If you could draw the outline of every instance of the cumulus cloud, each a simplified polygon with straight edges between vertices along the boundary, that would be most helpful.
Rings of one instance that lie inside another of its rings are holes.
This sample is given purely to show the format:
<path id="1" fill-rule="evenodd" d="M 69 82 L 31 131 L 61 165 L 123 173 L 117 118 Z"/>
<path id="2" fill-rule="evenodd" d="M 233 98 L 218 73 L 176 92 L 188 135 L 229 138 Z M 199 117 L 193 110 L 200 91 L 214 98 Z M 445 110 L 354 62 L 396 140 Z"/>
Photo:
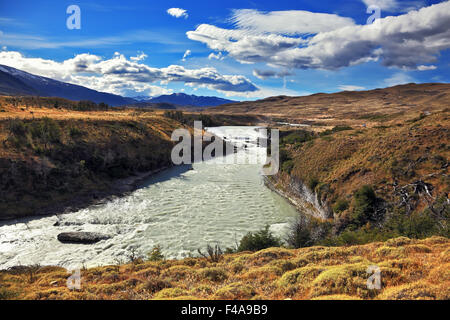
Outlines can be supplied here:
<path id="1" fill-rule="evenodd" d="M 242 63 L 270 62 L 272 56 L 280 52 L 290 49 L 294 49 L 299 45 L 307 42 L 303 39 L 299 38 L 293 38 L 275 34 L 253 34 L 249 33 L 245 30 L 239 29 L 229 30 L 206 24 L 202 24 L 194 31 L 186 32 L 189 39 L 205 43 L 211 49 L 219 52 L 221 51 L 228 52 L 228 55 Z"/>
<path id="2" fill-rule="evenodd" d="M 186 58 L 191 55 L 191 50 L 186 50 L 183 56 L 182 61 L 186 61 Z"/>
<path id="3" fill-rule="evenodd" d="M 1 51 L 0 56 L 0 63 L 35 74 L 75 84 L 86 86 L 96 90 L 119 94 L 130 91 L 139 92 L 149 92 L 153 95 L 166 89 L 156 86 L 155 83 L 167 84 L 173 82 L 179 82 L 196 87 L 202 87 L 227 93 L 242 93 L 258 91 L 257 87 L 245 77 L 240 75 L 223 75 L 213 68 L 188 69 L 178 65 L 173 65 L 163 68 L 153 68 L 127 58 L 118 52 L 110 59 L 105 59 L 99 56 L 90 54 L 81 54 L 61 62 L 39 58 L 28 58 L 16 51 Z"/>
<path id="4" fill-rule="evenodd" d="M 183 18 L 188 18 L 188 15 L 187 10 L 179 8 L 171 8 L 167 10 L 167 13 L 172 16 L 178 18 L 185 17 Z"/>
<path id="5" fill-rule="evenodd" d="M 234 29 L 225 29 L 206 24 L 199 25 L 196 30 L 187 32 L 188 39 L 205 43 L 210 49 L 220 52 L 227 52 L 229 56 L 242 63 L 255 63 L 262 62 L 271 66 L 301 69 L 319 69 L 334 70 L 371 61 L 381 61 L 384 66 L 406 69 L 416 69 L 421 65 L 436 62 L 440 52 L 450 47 L 450 1 L 441 3 L 409 12 L 399 16 L 391 16 L 380 19 L 376 25 L 349 25 L 329 31 L 323 31 L 311 36 L 300 36 L 294 37 L 286 34 L 303 34 L 307 28 L 303 26 L 298 27 L 298 33 L 288 27 L 266 27 L 264 32 L 264 25 L 258 22 L 247 23 L 256 27 L 252 29 L 240 24 Z"/>

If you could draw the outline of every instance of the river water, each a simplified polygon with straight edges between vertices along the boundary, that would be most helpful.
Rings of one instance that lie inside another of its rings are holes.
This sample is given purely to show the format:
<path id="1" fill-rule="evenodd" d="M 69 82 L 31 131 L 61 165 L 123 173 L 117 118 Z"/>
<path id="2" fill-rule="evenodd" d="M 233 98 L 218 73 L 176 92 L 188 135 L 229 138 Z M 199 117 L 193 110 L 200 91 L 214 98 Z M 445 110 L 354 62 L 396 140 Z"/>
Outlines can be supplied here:
<path id="1" fill-rule="evenodd" d="M 0 225 L 0 270 L 13 266 L 34 264 L 47 265 L 56 265 L 72 269 L 84 266 L 88 267 L 127 262 L 132 252 L 143 255 L 149 252 L 156 245 L 160 245 L 166 258 L 180 258 L 196 254 L 198 248 L 204 249 L 206 245 L 218 243 L 222 248 L 233 247 L 247 232 L 259 230 L 268 224 L 273 232 L 282 238 L 286 235 L 289 223 L 296 217 L 296 211 L 287 201 L 271 191 L 264 185 L 260 164 L 239 164 L 219 163 L 211 161 L 193 164 L 190 170 L 185 166 L 172 168 L 149 178 L 138 190 L 127 196 L 119 198 L 72 213 L 64 215 L 29 219 Z M 239 155 L 265 151 L 255 143 L 256 138 L 259 134 L 257 127 L 216 127 L 207 130 L 241 147 L 246 146 L 238 151 Z M 59 233 L 72 231 L 98 232 L 110 235 L 110 239 L 91 245 L 62 244 L 56 239 Z M 58 220 L 60 225 L 53 226 Z"/>

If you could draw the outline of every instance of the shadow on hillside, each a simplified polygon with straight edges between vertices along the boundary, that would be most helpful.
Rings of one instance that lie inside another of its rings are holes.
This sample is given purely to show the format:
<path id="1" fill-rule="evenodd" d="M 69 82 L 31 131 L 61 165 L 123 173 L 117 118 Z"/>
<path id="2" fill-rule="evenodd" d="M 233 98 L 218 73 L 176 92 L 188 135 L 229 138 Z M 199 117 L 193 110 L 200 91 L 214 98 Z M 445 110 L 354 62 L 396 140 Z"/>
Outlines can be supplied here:
<path id="1" fill-rule="evenodd" d="M 145 179 L 140 183 L 137 185 L 137 189 L 144 188 L 156 183 L 159 183 L 170 180 L 174 178 L 178 178 L 184 173 L 190 170 L 192 170 L 192 165 L 180 165 L 162 171 L 156 174 Z"/>

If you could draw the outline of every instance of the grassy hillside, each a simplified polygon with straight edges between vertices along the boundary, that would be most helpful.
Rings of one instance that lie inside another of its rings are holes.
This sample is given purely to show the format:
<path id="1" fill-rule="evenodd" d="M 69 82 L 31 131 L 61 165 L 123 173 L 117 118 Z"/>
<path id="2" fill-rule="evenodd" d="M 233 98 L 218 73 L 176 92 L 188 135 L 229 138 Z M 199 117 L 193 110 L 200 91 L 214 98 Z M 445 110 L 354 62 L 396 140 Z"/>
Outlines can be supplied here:
<path id="1" fill-rule="evenodd" d="M 216 262 L 203 258 L 192 258 L 176 261 L 145 261 L 137 258 L 129 264 L 118 266 L 110 266 L 81 270 L 81 289 L 72 291 L 67 288 L 66 281 L 69 275 L 65 269 L 56 267 L 19 267 L 0 272 L 0 299 L 218 299 L 390 299 L 450 299 L 450 262 L 449 239 L 440 237 L 434 237 L 424 240 L 413 240 L 402 238 L 360 246 L 342 247 L 315 247 L 292 250 L 280 248 L 270 248 L 255 253 L 247 252 L 224 255 Z M 377 266 L 381 272 L 381 289 L 368 289 L 367 280 L 372 274 L 367 272 L 369 266 Z"/>
<path id="2" fill-rule="evenodd" d="M 206 113 L 260 115 L 264 115 L 276 121 L 284 121 L 292 123 L 310 123 L 325 126 L 344 124 L 359 126 L 365 125 L 370 126 L 377 125 L 378 121 L 383 121 L 408 118 L 414 112 L 420 112 L 440 110 L 447 108 L 450 103 L 450 84 L 410 84 L 368 91 L 344 92 L 329 94 L 317 94 L 301 97 L 289 97 L 285 96 L 273 97 L 261 100 L 224 105 L 206 110 Z"/>
<path id="3" fill-rule="evenodd" d="M 107 195 L 126 191 L 117 182 L 126 177 L 138 177 L 141 173 L 154 171 L 171 165 L 170 156 L 173 144 L 170 139 L 173 130 L 184 126 L 180 123 L 165 116 L 161 112 L 126 110 L 108 110 L 107 106 L 74 103 L 63 99 L 41 99 L 24 104 L 4 97 L 0 102 L 0 187 L 2 194 L 0 201 L 0 219 L 4 219 L 29 215 L 62 212 L 68 206 L 86 205 Z"/>
<path id="4" fill-rule="evenodd" d="M 300 210 L 318 216 L 318 210 L 322 213 L 321 218 L 313 228 L 317 234 L 315 243 L 323 243 L 327 240 L 334 244 L 353 244 L 385 239 L 401 235 L 420 238 L 436 234 L 448 237 L 450 228 L 450 208 L 449 204 L 450 180 L 448 176 L 450 128 L 450 111 L 444 110 L 431 114 L 415 113 L 415 117 L 369 128 L 354 128 L 350 126 L 339 126 L 318 133 L 310 130 L 290 130 L 281 132 L 281 173 L 269 180 L 275 188 L 304 203 Z"/>

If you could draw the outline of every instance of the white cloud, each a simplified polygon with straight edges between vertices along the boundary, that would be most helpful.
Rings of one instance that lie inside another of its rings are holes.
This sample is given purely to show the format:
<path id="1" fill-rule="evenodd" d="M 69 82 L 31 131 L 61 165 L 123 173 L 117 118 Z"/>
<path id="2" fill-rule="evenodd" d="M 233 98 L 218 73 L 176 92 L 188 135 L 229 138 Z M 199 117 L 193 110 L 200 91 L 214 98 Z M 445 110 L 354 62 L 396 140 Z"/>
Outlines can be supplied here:
<path id="1" fill-rule="evenodd" d="M 219 54 L 211 53 L 208 57 L 209 60 L 215 59 L 218 60 L 223 60 L 225 58 L 222 53 L 222 52 L 217 53 Z"/>
<path id="2" fill-rule="evenodd" d="M 186 42 L 177 40 L 173 37 L 165 35 L 158 31 L 142 30 L 134 30 L 124 33 L 110 36 L 89 38 L 85 37 L 81 38 L 51 38 L 27 34 L 5 33 L 2 36 L 0 31 L 0 37 L 1 44 L 24 49 L 46 49 L 69 48 L 84 48 L 115 47 L 131 43 L 158 43 L 166 46 L 170 45 L 175 46 L 185 45 Z"/>
<path id="3" fill-rule="evenodd" d="M 355 25 L 353 19 L 339 16 L 334 14 L 316 13 L 299 10 L 281 11 L 263 12 L 251 9 L 243 9 L 239 10 L 235 10 L 231 19 L 238 28 L 258 33 L 272 33 L 290 35 L 313 34 L 321 32 L 331 31 L 342 27 Z"/>
<path id="4" fill-rule="evenodd" d="M 388 87 L 405 84 L 411 83 L 415 82 L 415 79 L 405 73 L 399 72 L 400 73 L 396 73 L 389 78 L 385 79 L 384 82 Z"/>
<path id="5" fill-rule="evenodd" d="M 320 32 L 313 36 L 307 37 L 291 37 L 279 32 L 287 33 L 288 29 L 281 30 L 279 26 L 269 28 L 264 34 L 238 26 L 234 29 L 225 29 L 205 24 L 199 25 L 196 30 L 187 32 L 188 39 L 205 43 L 209 48 L 218 52 L 227 52 L 229 56 L 242 63 L 265 63 L 271 66 L 283 67 L 289 69 L 321 69 L 334 70 L 371 61 L 381 61 L 385 66 L 405 69 L 417 69 L 419 65 L 436 62 L 440 52 L 450 47 L 450 1 L 427 7 L 398 16 L 391 16 L 380 19 L 378 25 L 350 25 L 327 32 Z M 257 30 L 263 32 L 263 23 L 253 23 L 258 26 Z M 297 34 L 301 33 L 308 29 L 299 28 Z M 293 29 L 289 33 L 295 33 Z"/>
<path id="6" fill-rule="evenodd" d="M 104 59 L 98 56 L 90 54 L 81 54 L 61 62 L 39 58 L 28 58 L 16 51 L 0 51 L 0 63 L 35 74 L 67 82 L 84 86 L 101 91 L 119 94 L 132 91 L 139 92 L 149 91 L 153 92 L 168 90 L 157 86 L 152 83 L 160 82 L 166 84 L 173 82 L 181 82 L 193 86 L 203 87 L 213 90 L 230 93 L 238 93 L 259 91 L 257 87 L 248 79 L 240 75 L 223 75 L 213 68 L 188 69 L 178 65 L 173 65 L 163 68 L 153 68 L 135 61 L 129 60 L 123 55 L 116 52 L 111 59 Z"/>
<path id="7" fill-rule="evenodd" d="M 365 90 L 366 88 L 361 86 L 351 85 L 340 85 L 338 88 L 343 91 L 356 91 Z"/>
<path id="8" fill-rule="evenodd" d="M 148 56 L 144 53 L 143 52 L 138 55 L 134 57 L 130 57 L 130 60 L 135 61 L 140 61 L 145 60 Z"/>
<path id="9" fill-rule="evenodd" d="M 171 8 L 167 10 L 167 13 L 172 16 L 178 18 L 183 17 L 188 18 L 188 15 L 187 10 L 179 8 Z"/>
<path id="10" fill-rule="evenodd" d="M 385 11 L 392 12 L 408 12 L 422 7 L 425 5 L 424 1 L 416 0 L 401 0 L 403 1 L 395 0 L 362 0 L 363 3 L 368 7 L 372 6 L 376 6 Z"/>
<path id="11" fill-rule="evenodd" d="M 382 10 L 387 10 L 387 11 L 396 9 L 398 5 L 397 0 L 362 0 L 362 1 L 367 7 L 372 6 L 376 6 L 380 8 Z"/>
<path id="12" fill-rule="evenodd" d="M 270 57 L 281 51 L 295 48 L 302 43 L 306 43 L 304 39 L 298 38 L 293 38 L 275 34 L 262 34 L 258 35 L 250 34 L 246 31 L 241 29 L 229 30 L 217 27 L 212 25 L 202 24 L 194 31 L 186 32 L 189 39 L 202 42 L 208 45 L 209 48 L 218 52 L 223 51 L 228 52 L 228 55 L 242 63 L 266 62 L 270 62 Z"/>
<path id="13" fill-rule="evenodd" d="M 186 58 L 191 55 L 191 50 L 186 50 L 183 56 L 182 61 L 186 61 Z"/>
<path id="14" fill-rule="evenodd" d="M 425 65 L 422 65 L 418 66 L 417 70 L 420 71 L 426 71 L 433 70 L 437 69 L 437 67 L 433 65 L 428 65 L 430 66 Z"/>

